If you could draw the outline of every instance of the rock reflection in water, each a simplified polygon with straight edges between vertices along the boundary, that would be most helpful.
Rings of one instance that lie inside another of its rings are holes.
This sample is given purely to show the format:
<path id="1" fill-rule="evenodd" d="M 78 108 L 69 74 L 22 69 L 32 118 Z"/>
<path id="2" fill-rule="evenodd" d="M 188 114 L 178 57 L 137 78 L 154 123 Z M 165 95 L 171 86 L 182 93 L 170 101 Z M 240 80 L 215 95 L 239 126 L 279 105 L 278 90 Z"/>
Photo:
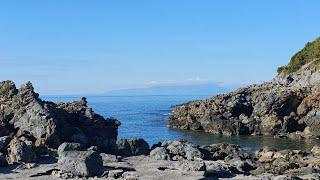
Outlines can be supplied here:
<path id="1" fill-rule="evenodd" d="M 290 139 L 271 136 L 232 136 L 216 135 L 202 132 L 182 130 L 174 130 L 181 132 L 185 134 L 184 138 L 190 141 L 199 145 L 204 145 L 220 143 L 230 143 L 240 145 L 242 148 L 254 151 L 266 146 L 275 149 L 279 150 L 288 149 L 311 150 L 314 145 L 320 145 L 320 139 L 312 139 L 294 140 Z"/>

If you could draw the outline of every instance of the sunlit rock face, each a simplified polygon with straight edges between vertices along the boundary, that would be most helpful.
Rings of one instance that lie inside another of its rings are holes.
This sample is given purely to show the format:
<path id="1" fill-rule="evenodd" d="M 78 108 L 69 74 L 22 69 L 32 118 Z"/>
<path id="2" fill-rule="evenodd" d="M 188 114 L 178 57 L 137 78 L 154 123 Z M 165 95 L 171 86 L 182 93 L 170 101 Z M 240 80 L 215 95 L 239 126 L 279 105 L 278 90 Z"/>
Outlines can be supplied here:
<path id="1" fill-rule="evenodd" d="M 70 103 L 60 103 L 56 104 L 52 102 L 47 102 L 40 99 L 38 94 L 34 92 L 34 88 L 30 82 L 23 85 L 18 90 L 12 81 L 5 81 L 0 83 L 0 136 L 7 136 L 7 135 L 20 137 L 27 136 L 32 140 L 35 146 L 44 146 L 57 148 L 62 142 L 74 142 L 79 143 L 84 147 L 97 146 L 105 151 L 108 151 L 112 149 L 116 142 L 117 136 L 117 129 L 120 124 L 120 122 L 114 119 L 106 119 L 99 115 L 93 112 L 91 108 L 87 107 L 87 103 L 85 97 L 81 100 Z"/>
<path id="2" fill-rule="evenodd" d="M 307 137 L 315 137 L 320 136 L 320 123 L 319 119 L 320 97 L 320 81 L 319 58 L 311 56 L 310 54 L 316 54 L 309 51 L 318 52 L 320 47 L 316 46 L 312 49 L 308 43 L 305 48 L 296 54 L 287 66 L 282 67 L 277 76 L 270 81 L 262 84 L 254 85 L 239 89 L 227 94 L 218 95 L 209 99 L 200 101 L 195 101 L 177 106 L 171 115 L 169 122 L 169 127 L 183 129 L 198 130 L 216 134 L 235 135 L 283 135 L 295 132 L 301 132 L 302 136 Z M 296 68 L 297 56 L 301 57 L 300 67 Z M 318 39 L 310 44 L 317 43 L 320 39 Z"/>

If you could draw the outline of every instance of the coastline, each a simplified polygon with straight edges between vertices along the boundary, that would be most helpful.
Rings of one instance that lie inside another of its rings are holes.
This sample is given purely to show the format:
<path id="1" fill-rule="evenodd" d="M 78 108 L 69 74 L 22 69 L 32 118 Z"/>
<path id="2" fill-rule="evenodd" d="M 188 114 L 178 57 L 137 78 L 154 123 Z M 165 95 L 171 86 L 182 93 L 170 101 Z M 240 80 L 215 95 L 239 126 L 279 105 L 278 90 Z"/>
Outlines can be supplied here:
<path id="1" fill-rule="evenodd" d="M 298 178 L 307 179 L 320 177 L 320 146 L 314 146 L 311 151 L 291 150 L 278 151 L 267 147 L 254 152 L 243 149 L 236 145 L 224 143 L 199 146 L 184 140 L 165 141 L 150 146 L 144 139 L 119 139 L 117 130 L 121 123 L 117 120 L 112 118 L 106 119 L 95 113 L 87 104 L 86 98 L 70 103 L 54 103 L 41 100 L 30 82 L 23 85 L 20 89 L 16 89 L 14 83 L 10 81 L 1 82 L 2 114 L 2 120 L 1 133 L 8 134 L 1 137 L 1 159 L 0 178 L 7 179 L 13 178 L 34 179 L 64 179 L 83 178 L 88 179 L 92 178 L 115 179 L 194 179 L 215 178 L 251 179 Z"/>

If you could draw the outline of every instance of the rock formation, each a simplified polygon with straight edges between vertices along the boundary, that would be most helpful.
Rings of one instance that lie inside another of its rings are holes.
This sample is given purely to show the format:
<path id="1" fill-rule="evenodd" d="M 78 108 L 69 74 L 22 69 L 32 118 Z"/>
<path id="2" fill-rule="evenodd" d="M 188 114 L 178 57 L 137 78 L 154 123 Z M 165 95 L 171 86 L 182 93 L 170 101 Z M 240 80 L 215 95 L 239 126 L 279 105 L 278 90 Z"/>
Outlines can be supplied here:
<path id="1" fill-rule="evenodd" d="M 20 89 L 16 89 L 15 84 L 10 81 L 5 81 L 0 83 L 0 149 L 1 165 L 8 163 L 10 164 L 17 163 L 33 163 L 37 162 L 37 156 L 41 156 L 44 153 L 49 153 L 51 148 L 55 149 L 64 142 L 69 142 L 78 143 L 81 148 L 96 146 L 100 151 L 109 152 L 116 147 L 117 131 L 120 122 L 114 119 L 106 119 L 99 115 L 94 113 L 91 108 L 87 108 L 87 103 L 85 98 L 79 101 L 68 103 L 61 103 L 57 104 L 50 102 L 42 101 L 37 93 L 35 93 L 32 84 L 29 82 L 23 85 Z M 8 162 L 2 162 L 4 158 Z"/>
<path id="2" fill-rule="evenodd" d="M 35 147 L 39 147 L 43 146 L 57 148 L 62 142 L 75 142 L 80 144 L 84 147 L 97 146 L 106 152 L 115 146 L 117 138 L 117 129 L 120 124 L 116 119 L 106 119 L 99 115 L 94 113 L 91 108 L 87 108 L 87 103 L 85 98 L 79 101 L 68 103 L 61 103 L 57 104 L 50 102 L 42 101 L 37 93 L 35 93 L 32 84 L 29 82 L 23 85 L 20 89 L 16 89 L 15 84 L 10 81 L 0 82 L 0 136 L 9 136 L 13 138 L 27 137 Z"/>
<path id="3" fill-rule="evenodd" d="M 319 43 L 320 39 L 312 42 L 314 48 L 310 48 L 310 43 L 302 50 L 296 54 L 288 65 L 279 70 L 279 74 L 275 78 L 268 82 L 261 84 L 238 89 L 228 94 L 221 94 L 205 100 L 194 101 L 177 106 L 171 115 L 169 122 L 170 127 L 175 128 L 204 131 L 209 133 L 229 135 L 284 135 L 299 132 L 304 137 L 315 137 L 320 136 L 320 90 L 320 81 L 319 58 L 317 54 L 320 50 Z M 300 66 L 296 65 L 297 57 L 301 58 Z M 312 57 L 310 54 L 316 54 Z"/>
<path id="4" fill-rule="evenodd" d="M 222 178 L 245 179 L 320 179 L 320 146 L 315 146 L 308 151 L 294 150 L 286 150 L 278 151 L 265 147 L 255 152 L 245 150 L 234 144 L 215 144 L 203 146 L 199 146 L 183 140 L 169 140 L 150 146 L 144 139 L 123 139 L 117 140 L 117 130 L 120 122 L 115 119 L 106 119 L 92 111 L 87 105 L 86 99 L 69 103 L 54 103 L 41 100 L 30 82 L 25 84 L 18 90 L 12 81 L 0 82 L 0 179 L 65 179 L 69 178 L 122 179 L 214 179 Z M 308 43 L 305 49 L 299 52 L 286 67 L 280 67 L 278 76 L 271 81 L 263 84 L 242 88 L 228 94 L 219 95 L 204 101 L 195 101 L 178 106 L 171 116 L 169 123 L 170 127 L 195 130 L 201 130 L 212 133 L 231 135 L 259 134 L 286 135 L 290 138 L 320 137 L 320 79 L 319 62 L 320 38 L 313 43 Z"/>
<path id="5" fill-rule="evenodd" d="M 202 179 L 207 178 L 264 179 L 281 178 L 288 179 L 292 178 L 319 179 L 320 175 L 320 146 L 314 146 L 309 152 L 288 150 L 278 151 L 264 148 L 256 152 L 247 151 L 236 145 L 230 144 L 215 144 L 204 146 L 199 146 L 183 140 L 169 140 L 150 146 L 144 139 L 123 139 L 117 140 L 117 128 L 121 123 L 114 119 L 106 119 L 95 113 L 86 105 L 86 99 L 70 103 L 56 103 L 42 101 L 34 91 L 31 83 L 24 84 L 20 89 L 16 89 L 14 84 L 10 81 L 0 82 L 0 98 L 1 102 L 0 117 L 0 179 L 31 179 L 35 178 L 44 179 L 92 178 L 101 179 Z M 230 124 L 221 122 L 221 127 L 216 126 L 216 131 L 223 126 L 229 128 L 223 130 L 230 134 L 248 131 L 252 131 L 258 134 L 257 129 L 250 119 L 250 114 L 256 113 L 268 115 L 268 111 L 290 116 L 285 119 L 288 128 L 299 127 L 306 132 L 314 133 L 317 129 L 312 126 L 317 113 L 313 116 L 307 115 L 317 108 L 317 96 L 312 95 L 304 97 L 304 93 L 291 89 L 287 89 L 281 86 L 283 91 L 277 92 L 279 96 L 273 94 L 264 89 L 270 100 L 262 104 L 254 104 L 255 100 L 251 99 L 253 94 L 261 91 L 237 90 L 247 95 L 229 95 L 228 108 L 234 114 L 238 114 L 241 121 L 247 128 L 232 129 Z M 302 114 L 309 117 L 310 124 L 302 123 L 292 115 L 291 109 L 295 109 L 296 114 Z M 268 131 L 261 128 L 260 132 L 282 132 L 282 125 L 274 129 L 273 124 L 264 122 L 266 126 L 271 126 Z M 236 117 L 229 121 L 237 122 Z M 257 94 L 255 98 L 264 98 Z M 261 107 L 254 110 L 255 105 Z M 298 132 L 293 136 L 299 136 Z"/>

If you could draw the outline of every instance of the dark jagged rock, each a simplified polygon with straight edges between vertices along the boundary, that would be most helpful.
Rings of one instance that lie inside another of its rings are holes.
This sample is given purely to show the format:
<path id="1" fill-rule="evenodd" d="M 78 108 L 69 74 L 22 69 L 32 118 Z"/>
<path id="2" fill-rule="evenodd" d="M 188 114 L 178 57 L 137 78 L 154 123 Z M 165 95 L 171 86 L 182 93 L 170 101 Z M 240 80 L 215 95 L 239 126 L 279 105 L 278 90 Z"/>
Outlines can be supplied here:
<path id="1" fill-rule="evenodd" d="M 150 151 L 150 148 L 147 142 L 143 139 L 121 139 L 117 141 L 117 145 L 115 150 L 114 151 L 115 154 L 126 157 L 131 156 L 148 155 Z"/>
<path id="2" fill-rule="evenodd" d="M 8 136 L 2 136 L 4 137 L 0 137 L 0 152 L 3 152 L 6 148 L 9 143 L 11 138 Z"/>
<path id="3" fill-rule="evenodd" d="M 22 136 L 26 134 L 33 137 L 34 146 L 39 147 L 50 147 L 57 148 L 62 142 L 72 142 L 79 143 L 83 147 L 97 146 L 101 150 L 107 152 L 111 151 L 116 144 L 117 134 L 117 129 L 120 124 L 120 122 L 114 119 L 106 119 L 99 115 L 93 112 L 91 108 L 87 107 L 87 102 L 85 98 L 81 100 L 70 103 L 60 103 L 56 104 L 51 102 L 43 101 L 40 99 L 38 94 L 34 92 L 34 88 L 30 82 L 22 85 L 20 89 L 16 89 L 15 84 L 10 81 L 5 81 L 0 83 L 0 136 Z"/>
<path id="4" fill-rule="evenodd" d="M 0 154 L 0 169 L 1 167 L 5 167 L 9 164 L 8 163 L 6 159 L 3 155 Z"/>
<path id="5" fill-rule="evenodd" d="M 241 88 L 230 93 L 218 95 L 209 99 L 200 101 L 194 101 L 177 106 L 170 116 L 169 127 L 176 128 L 203 131 L 216 134 L 233 135 L 280 135 L 299 131 L 303 132 L 307 129 L 310 134 L 302 135 L 306 137 L 311 137 L 308 135 L 320 136 L 320 123 L 319 119 L 320 101 L 320 71 L 318 67 L 319 59 L 312 59 L 298 69 L 290 74 L 283 72 L 279 74 L 271 81 L 258 85 L 252 85 L 245 88 Z"/>
<path id="6" fill-rule="evenodd" d="M 205 154 L 204 158 L 208 160 L 222 160 L 226 161 L 237 158 L 244 160 L 248 159 L 252 159 L 252 154 L 246 152 L 242 150 L 239 146 L 232 144 L 212 144 L 212 145 L 200 147 L 201 151 Z"/>

